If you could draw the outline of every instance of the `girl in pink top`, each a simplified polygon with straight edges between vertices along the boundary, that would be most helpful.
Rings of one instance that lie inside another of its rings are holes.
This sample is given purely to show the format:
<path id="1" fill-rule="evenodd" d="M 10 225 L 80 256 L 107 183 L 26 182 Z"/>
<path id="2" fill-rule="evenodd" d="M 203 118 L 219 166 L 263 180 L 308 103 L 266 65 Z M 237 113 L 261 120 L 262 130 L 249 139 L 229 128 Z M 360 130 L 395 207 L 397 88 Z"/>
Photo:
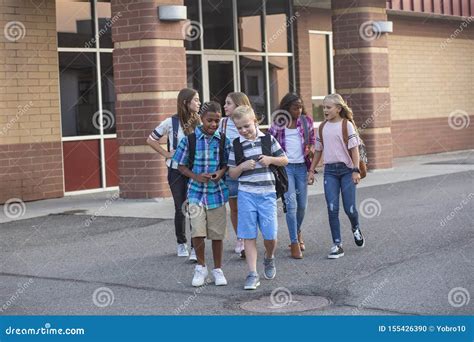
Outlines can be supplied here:
<path id="1" fill-rule="evenodd" d="M 356 246 L 363 247 L 365 243 L 364 238 L 360 230 L 358 214 L 356 206 L 356 185 L 360 182 L 359 157 L 359 151 L 358 147 L 360 143 L 353 117 L 352 111 L 339 94 L 332 94 L 325 97 L 323 104 L 323 110 L 326 120 L 323 127 L 321 137 L 318 129 L 316 136 L 315 156 L 312 162 L 308 179 L 309 184 L 314 184 L 314 171 L 322 156 L 324 164 L 324 191 L 327 204 L 329 220 L 333 242 L 333 246 L 328 256 L 331 260 L 344 256 L 340 231 L 339 212 L 339 194 L 342 194 L 343 209 L 350 220 Z M 347 122 L 348 142 L 344 141 L 342 126 L 343 122 Z"/>

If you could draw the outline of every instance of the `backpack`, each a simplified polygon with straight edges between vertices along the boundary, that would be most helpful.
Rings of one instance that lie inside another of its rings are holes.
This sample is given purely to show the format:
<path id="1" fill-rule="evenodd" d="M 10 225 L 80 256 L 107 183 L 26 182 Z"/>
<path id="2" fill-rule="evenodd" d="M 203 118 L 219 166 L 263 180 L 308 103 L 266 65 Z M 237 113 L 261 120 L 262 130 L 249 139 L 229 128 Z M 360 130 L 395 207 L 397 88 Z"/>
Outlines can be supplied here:
<path id="1" fill-rule="evenodd" d="M 310 144 L 309 141 L 309 130 L 308 123 L 306 118 L 306 114 L 302 114 L 300 118 L 303 126 L 304 144 L 306 145 L 304 146 L 305 152 L 304 150 L 306 156 L 306 150 L 309 149 Z M 309 157 L 311 160 L 313 157 L 313 156 L 312 152 L 310 152 Z"/>
<path id="2" fill-rule="evenodd" d="M 366 148 L 365 144 L 361 141 L 361 144 L 357 147 L 359 147 L 359 152 L 360 158 L 359 163 L 359 167 L 361 179 L 365 178 L 367 173 L 367 166 L 368 162 Z M 344 142 L 346 147 L 347 147 L 348 141 L 348 130 L 347 125 L 348 121 L 347 119 L 343 119 L 342 124 L 342 133 Z M 323 138 L 323 128 L 327 121 L 324 121 L 319 127 L 319 135 L 321 142 L 321 143 L 324 147 Z"/>
<path id="3" fill-rule="evenodd" d="M 273 174 L 275 178 L 275 188 L 277 197 L 282 199 L 284 213 L 287 213 L 286 203 L 284 195 L 288 190 L 288 178 L 287 173 L 285 167 L 281 166 L 270 165 L 269 167 Z M 248 159 L 244 156 L 242 145 L 240 142 L 240 138 L 236 138 L 233 142 L 233 146 L 235 157 L 236 164 L 237 166 Z M 268 156 L 272 156 L 271 147 L 271 135 L 267 133 L 261 140 L 262 154 Z"/>
<path id="4" fill-rule="evenodd" d="M 189 142 L 188 149 L 189 153 L 188 160 L 189 160 L 188 164 L 188 168 L 192 171 L 194 164 L 196 149 L 196 140 L 197 140 L 195 132 L 194 132 L 188 135 L 188 144 Z M 224 163 L 225 155 L 225 144 L 226 138 L 225 134 L 221 133 L 220 133 L 219 156 L 219 169 L 222 169 L 226 164 Z"/>
<path id="5" fill-rule="evenodd" d="M 173 150 L 177 150 L 178 140 L 179 122 L 179 118 L 178 114 L 175 114 L 171 117 L 172 121 L 172 135 L 173 133 L 172 140 L 172 144 Z M 171 145 L 170 147 L 169 139 L 167 139 L 167 149 L 169 153 Z"/>

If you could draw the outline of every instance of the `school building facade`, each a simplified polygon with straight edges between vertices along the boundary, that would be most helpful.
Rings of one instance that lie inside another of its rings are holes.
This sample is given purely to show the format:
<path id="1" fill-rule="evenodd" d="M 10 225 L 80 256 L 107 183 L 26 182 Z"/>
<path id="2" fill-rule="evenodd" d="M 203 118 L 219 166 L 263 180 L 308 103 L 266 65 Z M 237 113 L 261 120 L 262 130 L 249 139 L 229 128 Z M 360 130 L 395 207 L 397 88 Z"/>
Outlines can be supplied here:
<path id="1" fill-rule="evenodd" d="M 282 96 L 289 91 L 296 91 L 303 97 L 308 114 L 313 116 L 317 126 L 322 117 L 321 103 L 324 95 L 334 92 L 342 94 L 352 108 L 366 144 L 371 169 L 392 168 L 393 158 L 474 148 L 474 0 L 132 0 L 4 0 L 0 5 L 0 21 L 4 32 L 0 45 L 0 204 L 14 198 L 26 201 L 60 197 L 65 195 L 119 188 L 122 198 L 149 198 L 170 196 L 165 161 L 146 144 L 146 138 L 156 125 L 176 111 L 176 98 L 180 89 L 187 86 L 198 89 L 202 100 L 223 100 L 229 91 L 243 91 L 248 95 L 264 128 Z M 187 20 L 181 18 L 185 5 Z"/>

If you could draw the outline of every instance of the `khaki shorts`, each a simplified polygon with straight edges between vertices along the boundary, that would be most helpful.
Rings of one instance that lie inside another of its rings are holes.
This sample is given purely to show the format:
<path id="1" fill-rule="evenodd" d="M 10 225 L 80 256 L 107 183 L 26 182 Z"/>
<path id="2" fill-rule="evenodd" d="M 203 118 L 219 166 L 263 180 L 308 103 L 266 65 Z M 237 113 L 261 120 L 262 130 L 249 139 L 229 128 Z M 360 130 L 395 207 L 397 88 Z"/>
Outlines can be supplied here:
<path id="1" fill-rule="evenodd" d="M 210 240 L 224 240 L 226 237 L 226 206 L 224 205 L 214 209 L 207 209 L 203 207 L 200 207 L 198 213 L 195 214 L 198 216 L 191 215 L 190 221 L 192 228 L 191 234 L 192 238 L 199 237 L 206 237 Z"/>

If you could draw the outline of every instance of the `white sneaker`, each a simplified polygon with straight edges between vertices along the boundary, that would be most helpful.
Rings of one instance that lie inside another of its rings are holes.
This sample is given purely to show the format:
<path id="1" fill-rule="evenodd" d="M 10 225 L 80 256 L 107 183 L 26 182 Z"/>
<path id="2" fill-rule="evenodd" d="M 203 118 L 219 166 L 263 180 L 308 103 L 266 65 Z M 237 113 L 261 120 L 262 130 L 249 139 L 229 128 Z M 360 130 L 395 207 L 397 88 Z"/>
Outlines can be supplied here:
<path id="1" fill-rule="evenodd" d="M 194 248 L 191 248 L 191 252 L 189 257 L 189 261 L 197 262 L 197 258 L 196 253 Z"/>
<path id="2" fill-rule="evenodd" d="M 199 287 L 204 285 L 206 281 L 206 279 L 208 275 L 208 271 L 206 266 L 198 265 L 196 265 L 192 282 L 192 286 Z"/>
<path id="3" fill-rule="evenodd" d="M 234 248 L 235 253 L 240 255 L 242 251 L 243 249 L 244 251 L 244 241 L 242 239 L 238 239 L 236 242 L 235 249 Z"/>
<path id="4" fill-rule="evenodd" d="M 211 272 L 215 280 L 215 285 L 218 286 L 222 286 L 227 285 L 227 281 L 223 273 L 222 269 L 218 268 L 220 269 L 213 269 L 212 272 Z"/>
<path id="5" fill-rule="evenodd" d="M 188 257 L 189 255 L 188 249 L 186 244 L 178 244 L 177 249 L 177 256 L 180 257 Z"/>

